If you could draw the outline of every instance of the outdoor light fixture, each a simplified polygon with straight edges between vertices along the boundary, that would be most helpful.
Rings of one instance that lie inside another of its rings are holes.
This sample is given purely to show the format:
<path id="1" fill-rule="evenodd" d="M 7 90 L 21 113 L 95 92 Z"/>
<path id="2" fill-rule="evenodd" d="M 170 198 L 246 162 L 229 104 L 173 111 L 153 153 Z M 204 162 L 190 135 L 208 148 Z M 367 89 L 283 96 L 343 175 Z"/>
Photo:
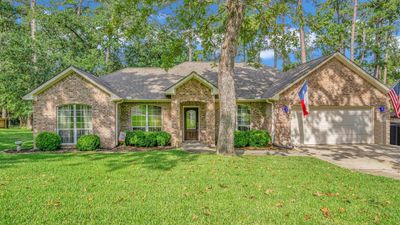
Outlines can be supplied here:
<path id="1" fill-rule="evenodd" d="M 286 105 L 282 107 L 282 110 L 286 113 L 290 112 L 289 111 L 288 105 L 287 107 Z"/>
<path id="2" fill-rule="evenodd" d="M 385 106 L 381 106 L 380 105 L 379 110 L 381 113 L 385 112 Z"/>

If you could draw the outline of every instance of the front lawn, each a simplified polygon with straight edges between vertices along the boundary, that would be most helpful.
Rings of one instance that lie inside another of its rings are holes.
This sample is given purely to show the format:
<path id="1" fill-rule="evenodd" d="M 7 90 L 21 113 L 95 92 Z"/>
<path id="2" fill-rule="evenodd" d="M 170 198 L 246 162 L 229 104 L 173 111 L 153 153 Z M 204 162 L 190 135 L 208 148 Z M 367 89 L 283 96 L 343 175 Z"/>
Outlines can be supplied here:
<path id="1" fill-rule="evenodd" d="M 300 224 L 304 223 L 319 224 L 397 224 L 400 220 L 400 181 L 358 173 L 343 169 L 317 159 L 305 157 L 264 156 L 226 157 L 216 155 L 192 154 L 178 150 L 129 153 L 72 153 L 64 154 L 50 153 L 20 154 L 16 155 L 0 153 L 0 224 L 159 224 Z"/>
<path id="2" fill-rule="evenodd" d="M 16 148 L 15 142 L 18 141 L 23 141 L 23 145 L 22 146 L 23 149 L 31 149 L 33 145 L 33 140 L 32 131 L 27 129 L 11 128 L 9 129 L 0 129 L 0 151 L 5 150 L 15 150 Z"/>

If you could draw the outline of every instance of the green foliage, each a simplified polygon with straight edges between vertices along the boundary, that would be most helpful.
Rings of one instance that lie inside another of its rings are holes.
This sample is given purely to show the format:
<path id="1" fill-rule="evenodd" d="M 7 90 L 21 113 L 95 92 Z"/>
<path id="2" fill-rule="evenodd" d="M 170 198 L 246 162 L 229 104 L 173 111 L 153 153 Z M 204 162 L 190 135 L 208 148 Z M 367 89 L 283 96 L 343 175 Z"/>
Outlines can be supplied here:
<path id="1" fill-rule="evenodd" d="M 234 146 L 235 148 L 239 148 L 248 146 L 249 140 L 249 132 L 245 131 L 235 131 L 234 142 Z"/>
<path id="2" fill-rule="evenodd" d="M 82 135 L 78 140 L 76 147 L 78 150 L 83 151 L 92 151 L 98 149 L 100 146 L 100 138 L 96 135 Z"/>
<path id="3" fill-rule="evenodd" d="M 126 135 L 125 144 L 130 146 L 145 147 L 165 146 L 170 144 L 171 135 L 168 133 L 163 131 L 159 132 L 154 132 L 134 131 L 128 131 Z"/>
<path id="4" fill-rule="evenodd" d="M 171 134 L 167 133 L 169 132 L 162 131 L 160 132 L 156 132 L 156 136 L 157 146 L 165 146 L 170 145 L 171 138 Z"/>
<path id="5" fill-rule="evenodd" d="M 270 143 L 271 139 L 271 138 L 268 132 L 267 131 L 257 130 L 250 130 L 249 133 L 249 146 L 256 147 L 261 147 L 266 146 Z"/>
<path id="6" fill-rule="evenodd" d="M 251 130 L 247 131 L 236 131 L 235 133 L 234 142 L 235 148 L 248 147 L 246 146 L 255 147 L 263 147 L 269 145 L 271 141 L 271 137 L 267 131 L 259 130 Z"/>
<path id="7" fill-rule="evenodd" d="M 61 145 L 61 138 L 58 134 L 50 132 L 40 132 L 36 138 L 36 146 L 39 150 L 46 151 L 52 151 L 60 149 Z"/>

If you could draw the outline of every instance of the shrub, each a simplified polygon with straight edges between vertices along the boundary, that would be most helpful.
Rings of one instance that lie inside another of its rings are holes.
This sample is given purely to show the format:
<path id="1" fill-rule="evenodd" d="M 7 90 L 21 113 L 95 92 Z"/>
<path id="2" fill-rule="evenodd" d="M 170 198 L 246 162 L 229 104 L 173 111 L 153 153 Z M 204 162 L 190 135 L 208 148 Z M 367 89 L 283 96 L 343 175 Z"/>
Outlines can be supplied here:
<path id="1" fill-rule="evenodd" d="M 171 136 L 168 132 L 162 131 L 161 132 L 157 132 L 156 136 L 157 146 L 166 146 L 170 144 Z"/>
<path id="2" fill-rule="evenodd" d="M 271 138 L 268 132 L 260 130 L 250 130 L 248 136 L 249 134 L 249 146 L 256 147 L 261 147 L 266 146 L 270 143 L 271 139 Z"/>
<path id="3" fill-rule="evenodd" d="M 245 131 L 235 131 L 234 138 L 234 144 L 235 148 L 239 148 L 243 147 L 248 146 L 249 140 L 249 132 Z"/>
<path id="4" fill-rule="evenodd" d="M 127 132 L 125 141 L 126 143 L 126 145 L 134 146 L 145 147 L 146 145 L 146 137 L 145 132 L 141 131 L 134 131 L 132 132 Z"/>
<path id="5" fill-rule="evenodd" d="M 130 131 L 126 133 L 125 145 L 126 144 L 127 145 L 141 147 L 150 147 L 161 146 L 165 146 L 170 144 L 171 135 L 169 133 L 165 132 L 150 132 L 138 131 L 130 132 Z"/>
<path id="6" fill-rule="evenodd" d="M 36 145 L 39 150 L 46 151 L 53 151 L 61 148 L 61 138 L 58 134 L 50 132 L 40 132 L 36 138 Z"/>
<path id="7" fill-rule="evenodd" d="M 77 144 L 76 146 L 78 150 L 83 151 L 89 151 L 98 149 L 100 146 L 100 138 L 96 135 L 82 135 L 78 140 Z"/>

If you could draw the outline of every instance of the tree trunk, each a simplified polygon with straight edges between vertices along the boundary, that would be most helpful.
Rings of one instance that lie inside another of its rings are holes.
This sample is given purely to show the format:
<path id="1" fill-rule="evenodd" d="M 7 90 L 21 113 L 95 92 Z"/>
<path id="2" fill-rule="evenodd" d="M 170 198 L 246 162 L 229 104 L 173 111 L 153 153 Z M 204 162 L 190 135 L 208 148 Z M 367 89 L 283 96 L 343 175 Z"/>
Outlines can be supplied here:
<path id="1" fill-rule="evenodd" d="M 30 5 L 31 10 L 32 14 L 32 18 L 30 23 L 31 29 L 31 37 L 33 41 L 36 39 L 36 25 L 35 12 L 36 0 L 31 0 Z M 32 56 L 32 60 L 33 64 L 36 64 L 37 62 L 37 56 L 35 52 L 34 52 Z"/>
<path id="2" fill-rule="evenodd" d="M 192 34 L 191 30 L 189 35 L 188 42 L 188 61 L 191 62 L 192 62 L 192 56 L 193 52 L 192 47 Z"/>
<path id="3" fill-rule="evenodd" d="M 6 119 L 7 117 L 7 110 L 4 108 L 2 108 L 1 113 L 1 118 Z"/>
<path id="4" fill-rule="evenodd" d="M 277 66 L 278 60 L 278 52 L 275 46 L 274 47 L 273 51 L 274 49 L 274 68 L 277 69 L 278 65 Z"/>
<path id="5" fill-rule="evenodd" d="M 283 66 L 290 64 L 290 60 L 286 46 L 286 42 L 283 46 L 282 43 L 284 38 L 283 38 L 285 34 L 285 25 L 286 27 L 285 18 L 285 14 L 283 14 L 281 15 L 282 27 L 282 33 L 281 46 L 280 44 L 281 49 L 282 67 L 283 68 L 285 67 Z"/>
<path id="6" fill-rule="evenodd" d="M 304 29 L 304 16 L 302 4 L 302 0 L 298 0 L 297 10 L 299 15 L 300 24 L 299 27 L 299 35 L 301 50 L 301 62 L 304 63 L 307 61 L 306 54 L 305 36 Z"/>
<path id="7" fill-rule="evenodd" d="M 386 84 L 387 82 L 387 66 L 388 62 L 389 48 L 389 32 L 386 32 L 386 41 L 385 41 L 386 43 L 384 55 L 384 60 L 383 77 L 383 83 Z"/>
<path id="8" fill-rule="evenodd" d="M 357 16 L 358 0 L 354 0 L 353 18 L 352 23 L 351 39 L 350 52 L 350 57 L 351 61 L 354 61 L 354 42 L 355 38 L 356 22 Z"/>
<path id="9" fill-rule="evenodd" d="M 234 66 L 237 47 L 237 40 L 243 18 L 245 3 L 241 0 L 227 0 L 227 21 L 225 29 L 224 39 L 222 45 L 219 66 L 218 84 L 219 89 L 220 115 L 219 133 L 218 136 L 217 153 L 231 155 L 235 153 L 234 148 L 234 132 L 236 128 L 236 113 L 237 109 L 236 102 L 236 98 L 234 82 Z"/>
<path id="10" fill-rule="evenodd" d="M 82 13 L 82 8 L 83 0 L 79 0 L 77 8 L 77 15 L 81 15 Z"/>
<path id="11" fill-rule="evenodd" d="M 366 44 L 366 29 L 364 26 L 362 37 L 362 46 L 361 59 L 361 63 L 360 61 L 361 65 L 363 63 L 365 58 Z"/>

